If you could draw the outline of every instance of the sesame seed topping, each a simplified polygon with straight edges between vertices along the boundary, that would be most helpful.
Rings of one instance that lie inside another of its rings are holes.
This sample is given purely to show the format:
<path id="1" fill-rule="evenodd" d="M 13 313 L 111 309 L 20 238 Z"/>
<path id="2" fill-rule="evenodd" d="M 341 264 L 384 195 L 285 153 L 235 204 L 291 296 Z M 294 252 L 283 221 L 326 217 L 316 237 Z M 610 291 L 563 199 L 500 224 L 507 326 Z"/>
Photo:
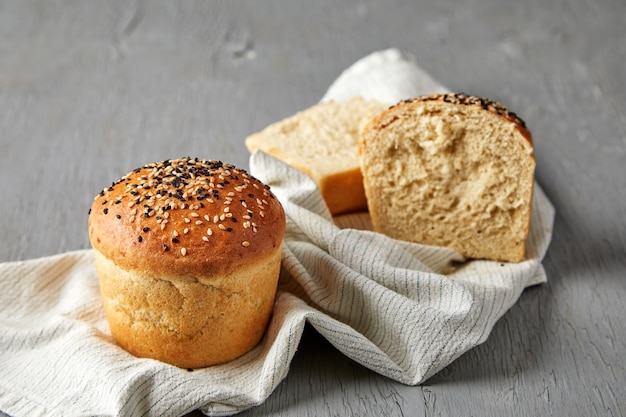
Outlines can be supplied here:
<path id="1" fill-rule="evenodd" d="M 107 214 L 118 203 L 124 203 L 119 213 L 111 213 L 124 224 L 133 223 L 137 220 L 141 222 L 140 231 L 144 237 L 136 235 L 136 241 L 142 242 L 147 237 L 146 233 L 166 228 L 169 219 L 182 234 L 191 236 L 184 239 L 195 238 L 195 234 L 191 233 L 192 225 L 215 224 L 221 230 L 229 232 L 236 230 L 251 229 L 256 233 L 258 226 L 250 220 L 265 216 L 264 210 L 268 209 L 268 200 L 275 198 L 262 183 L 244 171 L 218 161 L 193 158 L 181 158 L 152 163 L 136 169 L 104 189 L 95 198 L 103 213 Z M 197 236 L 204 241 L 210 241 L 214 231 L 211 226 L 204 234 L 198 232 Z M 173 229 L 169 235 L 172 243 L 178 243 L 179 232 Z M 164 251 L 169 251 L 168 244 L 161 244 Z M 250 241 L 242 241 L 242 246 L 247 246 Z M 257 191 L 252 190 L 250 186 L 255 187 Z M 231 205 L 237 201 L 240 205 Z M 180 224 L 188 226 L 183 229 Z"/>
<path id="2" fill-rule="evenodd" d="M 243 241 L 241 244 L 243 245 L 241 246 L 247 247 L 251 244 L 247 241 Z"/>
<path id="3" fill-rule="evenodd" d="M 187 252 L 187 249 L 183 247 L 183 249 L 182 247 L 180 251 L 182 255 L 182 256 L 186 256 Z"/>

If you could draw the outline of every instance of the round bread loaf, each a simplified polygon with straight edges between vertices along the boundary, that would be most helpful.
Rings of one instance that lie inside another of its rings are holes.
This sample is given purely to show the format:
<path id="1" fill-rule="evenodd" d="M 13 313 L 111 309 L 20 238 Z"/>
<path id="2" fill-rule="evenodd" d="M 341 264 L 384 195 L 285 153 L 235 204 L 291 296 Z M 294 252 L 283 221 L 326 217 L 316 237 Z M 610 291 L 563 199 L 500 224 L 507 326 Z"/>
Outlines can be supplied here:
<path id="1" fill-rule="evenodd" d="M 149 164 L 135 170 L 105 188 L 94 200 L 89 217 L 89 237 L 93 247 L 105 313 L 113 336 L 122 348 L 136 356 L 156 359 L 184 368 L 197 368 L 222 363 L 236 358 L 252 349 L 262 338 L 271 315 L 280 269 L 282 242 L 285 230 L 285 215 L 280 203 L 266 186 L 245 171 L 219 161 L 183 158 Z"/>

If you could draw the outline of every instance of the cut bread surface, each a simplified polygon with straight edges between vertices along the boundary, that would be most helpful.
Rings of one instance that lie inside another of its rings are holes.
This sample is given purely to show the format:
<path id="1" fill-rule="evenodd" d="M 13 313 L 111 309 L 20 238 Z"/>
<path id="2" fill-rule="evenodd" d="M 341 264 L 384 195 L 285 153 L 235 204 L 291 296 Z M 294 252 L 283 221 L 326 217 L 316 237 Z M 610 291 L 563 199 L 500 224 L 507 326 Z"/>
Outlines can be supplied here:
<path id="1" fill-rule="evenodd" d="M 315 105 L 292 116 L 271 125 L 259 132 L 249 136 L 245 142 L 250 152 L 259 149 L 291 165 L 305 173 L 315 181 L 332 214 L 337 214 L 367 209 L 360 166 L 358 159 L 358 137 L 363 126 L 376 115 L 386 109 L 389 105 L 378 102 L 355 98 L 345 102 L 326 102 Z"/>
<path id="2" fill-rule="evenodd" d="M 468 258 L 480 258 L 516 262 L 523 261 L 530 220 L 535 166 L 531 137 L 523 122 L 499 103 L 458 94 L 431 96 L 401 103 L 384 112 L 369 123 L 362 134 L 360 144 L 361 164 L 370 213 L 375 230 L 397 239 L 453 248 Z"/>

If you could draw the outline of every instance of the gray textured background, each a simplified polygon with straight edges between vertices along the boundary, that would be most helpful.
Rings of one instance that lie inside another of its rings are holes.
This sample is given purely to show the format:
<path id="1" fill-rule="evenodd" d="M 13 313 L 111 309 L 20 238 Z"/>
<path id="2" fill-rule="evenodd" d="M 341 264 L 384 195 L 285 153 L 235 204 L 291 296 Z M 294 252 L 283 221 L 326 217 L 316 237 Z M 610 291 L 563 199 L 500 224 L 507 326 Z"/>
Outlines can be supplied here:
<path id="1" fill-rule="evenodd" d="M 300 1 L 158 2 L 0 1 L 0 229 L 0 262 L 27 259 L 88 247 L 86 225 L 88 208 L 95 193 L 114 179 L 147 162 L 186 155 L 221 159 L 247 168 L 249 157 L 242 140 L 249 134 L 318 101 L 332 81 L 354 61 L 375 50 L 396 47 L 415 56 L 421 66 L 449 88 L 503 101 L 527 121 L 535 137 L 537 178 L 557 209 L 553 241 L 545 262 L 549 283 L 526 290 L 517 304 L 499 321 L 487 342 L 469 352 L 420 387 L 407 387 L 379 376 L 348 360 L 312 331 L 307 331 L 288 377 L 262 406 L 241 414 L 247 416 L 423 415 L 464 416 L 539 415 L 626 416 L 626 111 L 626 3 L 622 0 L 554 0 L 386 1 Z"/>

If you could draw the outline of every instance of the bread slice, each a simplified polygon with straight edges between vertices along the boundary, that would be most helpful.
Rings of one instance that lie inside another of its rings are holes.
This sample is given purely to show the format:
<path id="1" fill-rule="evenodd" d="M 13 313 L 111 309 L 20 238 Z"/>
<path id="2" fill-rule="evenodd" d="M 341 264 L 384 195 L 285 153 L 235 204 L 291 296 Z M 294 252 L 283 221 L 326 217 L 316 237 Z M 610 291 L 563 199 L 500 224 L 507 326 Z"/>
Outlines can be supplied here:
<path id="1" fill-rule="evenodd" d="M 525 244 L 529 230 L 533 192 L 535 164 L 531 134 L 523 121 L 501 104 L 482 98 L 460 94 L 439 94 L 412 99 L 402 102 L 375 117 L 364 129 L 360 138 L 359 152 L 370 214 L 375 230 L 396 239 L 452 248 L 468 258 L 518 262 L 524 260 Z"/>
<path id="2" fill-rule="evenodd" d="M 250 152 L 259 149 L 280 159 L 305 173 L 315 181 L 332 214 L 338 214 L 356 211 L 365 211 L 367 207 L 358 157 L 358 137 L 361 129 L 369 120 L 390 106 L 379 102 L 355 98 L 345 102 L 328 102 L 317 104 L 290 117 L 269 126 L 260 132 L 251 135 L 246 139 L 245 143 Z"/>

